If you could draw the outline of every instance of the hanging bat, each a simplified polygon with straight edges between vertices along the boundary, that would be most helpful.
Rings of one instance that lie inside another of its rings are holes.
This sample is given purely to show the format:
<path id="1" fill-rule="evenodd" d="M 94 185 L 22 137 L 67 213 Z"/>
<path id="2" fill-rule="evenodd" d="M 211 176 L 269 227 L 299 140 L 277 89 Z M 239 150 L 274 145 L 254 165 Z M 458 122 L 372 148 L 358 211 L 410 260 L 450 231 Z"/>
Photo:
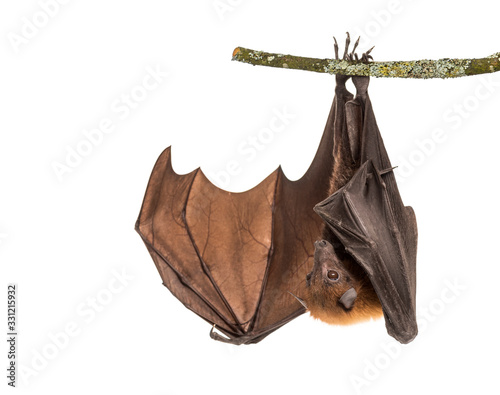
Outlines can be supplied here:
<path id="1" fill-rule="evenodd" d="M 367 92 L 369 77 L 352 77 L 357 93 L 354 100 L 344 87 L 346 76 L 337 76 L 336 96 L 340 105 L 338 111 L 345 110 L 345 123 L 336 130 L 334 152 L 335 158 L 330 191 L 332 195 L 314 207 L 314 211 L 320 215 L 327 225 L 323 233 L 323 239 L 315 243 L 315 259 L 312 271 L 308 274 L 305 297 L 302 301 L 313 316 L 331 324 L 347 324 L 384 316 L 388 333 L 402 343 L 409 343 L 417 335 L 416 313 L 415 308 L 417 229 L 415 216 L 411 207 L 405 207 L 399 194 L 392 166 L 384 146 Z"/>
<path id="2" fill-rule="evenodd" d="M 335 324 L 348 324 L 384 315 L 389 334 L 405 344 L 416 336 L 415 297 L 416 222 L 411 208 L 404 207 L 398 192 L 391 166 L 378 129 L 367 92 L 369 77 L 352 77 L 357 90 L 356 98 L 345 88 L 346 76 L 337 76 L 334 101 L 315 158 L 304 176 L 296 181 L 289 181 L 280 167 L 257 186 L 243 193 L 231 193 L 215 187 L 199 168 L 188 174 L 178 175 L 172 170 L 170 146 L 163 152 L 154 167 L 135 228 L 145 243 L 167 288 L 188 308 L 216 327 L 225 337 L 212 330 L 211 338 L 234 344 L 255 344 L 308 309 L 313 317 Z M 348 54 L 349 36 L 343 58 L 352 59 L 356 47 Z M 361 60 L 368 61 L 368 51 Z M 338 59 L 338 45 L 334 44 Z"/>

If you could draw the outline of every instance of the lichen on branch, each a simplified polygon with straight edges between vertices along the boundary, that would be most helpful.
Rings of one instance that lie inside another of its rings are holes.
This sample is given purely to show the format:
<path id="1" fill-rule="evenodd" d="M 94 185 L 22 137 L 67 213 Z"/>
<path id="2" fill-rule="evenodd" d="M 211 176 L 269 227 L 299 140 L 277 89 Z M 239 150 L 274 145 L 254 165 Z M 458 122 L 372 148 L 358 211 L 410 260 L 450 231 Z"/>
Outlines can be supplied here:
<path id="1" fill-rule="evenodd" d="M 495 72 L 500 71 L 500 52 L 484 58 L 474 59 L 451 59 L 447 58 L 435 60 L 399 61 L 390 61 L 363 63 L 359 61 L 353 61 L 329 59 L 321 59 L 279 54 L 252 50 L 241 47 L 237 47 L 233 52 L 232 60 L 254 65 L 303 70 L 323 73 L 391 78 L 418 78 L 422 79 L 435 78 L 453 78 Z"/>

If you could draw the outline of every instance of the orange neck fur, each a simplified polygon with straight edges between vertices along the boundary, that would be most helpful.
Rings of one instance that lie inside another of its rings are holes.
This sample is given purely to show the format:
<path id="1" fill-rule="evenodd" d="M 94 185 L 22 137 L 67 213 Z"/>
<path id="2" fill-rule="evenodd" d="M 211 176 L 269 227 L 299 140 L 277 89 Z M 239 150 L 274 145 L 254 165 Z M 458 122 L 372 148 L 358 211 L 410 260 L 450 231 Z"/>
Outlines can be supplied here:
<path id="1" fill-rule="evenodd" d="M 306 302 L 311 316 L 329 324 L 338 325 L 349 325 L 361 322 L 380 318 L 383 314 L 382 308 L 379 300 L 370 284 L 367 286 L 355 287 L 358 295 L 354 305 L 351 310 L 347 310 L 338 303 L 339 296 L 332 293 L 325 292 L 310 294 L 306 298 Z"/>

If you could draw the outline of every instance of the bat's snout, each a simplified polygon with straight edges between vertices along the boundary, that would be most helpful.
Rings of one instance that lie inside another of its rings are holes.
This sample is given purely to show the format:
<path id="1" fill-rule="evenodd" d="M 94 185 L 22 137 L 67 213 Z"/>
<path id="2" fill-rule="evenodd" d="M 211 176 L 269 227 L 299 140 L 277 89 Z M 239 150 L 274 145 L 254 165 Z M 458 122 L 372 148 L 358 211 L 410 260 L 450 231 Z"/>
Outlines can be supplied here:
<path id="1" fill-rule="evenodd" d="M 325 240 L 320 240 L 314 241 L 315 253 L 314 265 L 311 271 L 306 276 L 306 284 L 308 288 L 311 284 L 312 278 L 315 271 L 320 271 L 320 261 L 319 257 L 324 254 L 324 249 L 327 248 L 327 247 L 329 243 Z"/>

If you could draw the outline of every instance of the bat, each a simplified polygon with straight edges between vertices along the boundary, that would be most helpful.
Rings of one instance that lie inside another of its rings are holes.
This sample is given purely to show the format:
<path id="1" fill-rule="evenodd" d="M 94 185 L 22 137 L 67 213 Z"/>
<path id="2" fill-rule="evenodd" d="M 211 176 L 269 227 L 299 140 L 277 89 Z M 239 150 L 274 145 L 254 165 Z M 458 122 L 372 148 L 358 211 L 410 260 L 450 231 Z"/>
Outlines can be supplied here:
<path id="1" fill-rule="evenodd" d="M 250 344 L 258 342 L 308 309 L 313 317 L 335 324 L 348 324 L 384 315 L 388 333 L 402 342 L 408 342 L 416 335 L 415 298 L 416 223 L 413 211 L 402 204 L 389 160 L 378 129 L 367 92 L 369 77 L 353 77 L 357 92 L 356 99 L 344 86 L 349 77 L 338 75 L 333 102 L 317 152 L 307 172 L 298 181 L 290 181 L 279 167 L 257 186 L 243 193 L 232 193 L 215 187 L 199 168 L 185 175 L 177 175 L 172 168 L 172 154 L 170 146 L 161 154 L 154 167 L 148 184 L 136 227 L 153 259 L 165 286 L 189 309 L 213 325 L 210 335 L 213 339 L 234 344 Z M 348 37 L 344 58 L 352 58 L 355 52 L 347 53 Z M 369 50 L 361 59 L 368 62 Z M 338 47 L 335 41 L 335 51 L 338 58 Z"/>
<path id="2" fill-rule="evenodd" d="M 415 215 L 412 207 L 405 207 L 400 197 L 392 167 L 376 122 L 367 90 L 369 77 L 352 77 L 357 93 L 351 101 L 348 93 L 343 93 L 344 100 L 337 100 L 344 104 L 346 122 L 336 142 L 334 155 L 335 159 L 331 185 L 332 196 L 314 206 L 314 211 L 320 215 L 327 225 L 323 233 L 324 238 L 315 243 L 315 257 L 313 269 L 307 276 L 307 287 L 303 303 L 314 317 L 331 324 L 349 324 L 384 316 L 388 333 L 402 343 L 409 343 L 417 334 L 416 313 L 415 309 L 417 230 Z M 342 84 L 346 77 L 341 77 L 341 82 L 337 81 L 337 91 L 340 86 L 347 92 Z M 337 97 L 343 94 L 338 92 Z"/>

